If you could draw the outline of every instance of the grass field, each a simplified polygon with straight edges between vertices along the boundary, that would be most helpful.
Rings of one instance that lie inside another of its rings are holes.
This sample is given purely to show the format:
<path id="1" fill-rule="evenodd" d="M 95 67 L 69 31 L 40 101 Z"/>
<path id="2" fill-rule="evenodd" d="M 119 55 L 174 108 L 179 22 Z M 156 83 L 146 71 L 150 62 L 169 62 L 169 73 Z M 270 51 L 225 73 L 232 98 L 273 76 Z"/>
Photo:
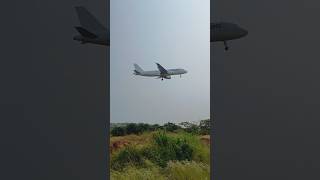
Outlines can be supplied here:
<path id="1" fill-rule="evenodd" d="M 161 131 L 152 131 L 150 132 L 145 132 L 139 135 L 132 134 L 123 136 L 115 136 L 110 138 L 110 152 L 111 158 L 110 162 L 111 170 L 111 180 L 159 180 L 163 179 L 170 180 L 210 180 L 210 136 L 206 135 L 198 135 L 184 132 L 184 131 L 171 132 Z"/>

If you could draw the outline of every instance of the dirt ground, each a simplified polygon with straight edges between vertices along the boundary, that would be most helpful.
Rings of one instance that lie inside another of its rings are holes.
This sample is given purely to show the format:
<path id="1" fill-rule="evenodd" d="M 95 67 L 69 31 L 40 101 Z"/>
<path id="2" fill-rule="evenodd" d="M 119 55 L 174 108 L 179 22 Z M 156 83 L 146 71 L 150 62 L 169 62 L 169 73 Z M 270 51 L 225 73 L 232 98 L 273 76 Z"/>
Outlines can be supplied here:
<path id="1" fill-rule="evenodd" d="M 203 135 L 205 136 L 202 136 L 201 135 L 200 140 L 207 145 L 210 145 L 210 135 Z"/>

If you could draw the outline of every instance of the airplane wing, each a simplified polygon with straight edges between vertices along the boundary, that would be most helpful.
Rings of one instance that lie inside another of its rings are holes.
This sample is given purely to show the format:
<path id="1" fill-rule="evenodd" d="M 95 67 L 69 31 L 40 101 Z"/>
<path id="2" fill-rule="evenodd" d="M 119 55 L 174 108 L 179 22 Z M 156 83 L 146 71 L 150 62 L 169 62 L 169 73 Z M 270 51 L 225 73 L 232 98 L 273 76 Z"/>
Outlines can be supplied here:
<path id="1" fill-rule="evenodd" d="M 161 74 L 168 74 L 168 71 L 160 65 L 161 64 L 156 63 L 159 70 Z"/>

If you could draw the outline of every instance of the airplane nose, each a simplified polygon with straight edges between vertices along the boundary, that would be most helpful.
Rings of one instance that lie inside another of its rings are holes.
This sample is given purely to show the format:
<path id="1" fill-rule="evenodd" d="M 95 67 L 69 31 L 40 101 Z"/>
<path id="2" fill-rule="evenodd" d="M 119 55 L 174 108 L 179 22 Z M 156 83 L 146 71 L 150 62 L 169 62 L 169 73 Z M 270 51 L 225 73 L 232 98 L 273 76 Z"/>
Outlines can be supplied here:
<path id="1" fill-rule="evenodd" d="M 241 37 L 245 37 L 244 36 L 248 35 L 248 31 L 242 28 L 241 29 Z"/>

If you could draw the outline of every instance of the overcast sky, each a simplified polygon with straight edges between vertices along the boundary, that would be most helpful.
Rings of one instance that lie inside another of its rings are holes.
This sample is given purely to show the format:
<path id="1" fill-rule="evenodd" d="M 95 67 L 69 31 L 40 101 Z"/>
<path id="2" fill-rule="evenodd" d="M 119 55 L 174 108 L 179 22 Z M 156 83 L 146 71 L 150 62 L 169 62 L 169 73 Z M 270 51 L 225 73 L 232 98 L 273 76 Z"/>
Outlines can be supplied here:
<path id="1" fill-rule="evenodd" d="M 154 1 L 146 0 L 138 0 L 136 1 L 126 0 L 120 1 L 111 1 L 111 45 L 110 53 L 111 75 L 111 122 L 136 122 L 157 123 L 189 121 L 195 121 L 207 118 L 209 117 L 210 101 L 210 54 L 209 33 L 210 9 L 209 0 L 196 1 L 192 0 L 158 0 Z M 172 77 L 172 79 L 163 81 L 154 78 L 137 76 L 133 76 L 133 63 L 137 63 L 145 70 L 156 70 L 155 61 L 167 68 L 184 68 L 189 72 L 185 75 Z"/>

